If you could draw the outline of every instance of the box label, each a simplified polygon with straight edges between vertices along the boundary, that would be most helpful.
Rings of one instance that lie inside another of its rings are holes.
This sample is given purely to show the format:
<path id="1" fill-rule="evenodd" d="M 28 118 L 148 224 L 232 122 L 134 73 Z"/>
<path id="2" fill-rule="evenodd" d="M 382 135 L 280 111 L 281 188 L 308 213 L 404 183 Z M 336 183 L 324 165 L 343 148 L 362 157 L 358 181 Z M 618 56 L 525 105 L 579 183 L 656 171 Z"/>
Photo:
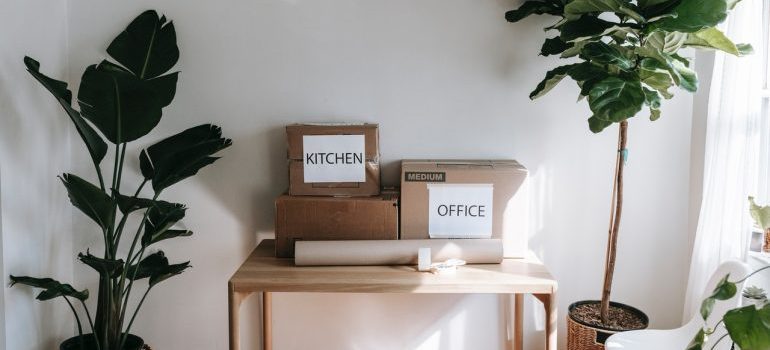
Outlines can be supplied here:
<path id="1" fill-rule="evenodd" d="M 303 140 L 303 156 L 304 183 L 341 182 L 365 182 L 365 135 L 304 135 Z"/>
<path id="2" fill-rule="evenodd" d="M 428 184 L 429 200 L 429 229 L 430 238 L 488 238 L 492 237 L 493 213 L 493 184 Z"/>
<path id="3" fill-rule="evenodd" d="M 446 182 L 446 172 L 405 172 L 405 182 Z"/>

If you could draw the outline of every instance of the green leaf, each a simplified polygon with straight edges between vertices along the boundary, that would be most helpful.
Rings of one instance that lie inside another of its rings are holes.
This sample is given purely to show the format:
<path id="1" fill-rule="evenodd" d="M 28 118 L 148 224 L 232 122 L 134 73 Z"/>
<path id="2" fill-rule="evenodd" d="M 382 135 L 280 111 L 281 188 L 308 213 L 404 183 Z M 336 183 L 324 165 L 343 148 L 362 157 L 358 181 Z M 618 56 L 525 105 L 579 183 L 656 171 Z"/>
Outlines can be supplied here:
<path id="1" fill-rule="evenodd" d="M 672 12 L 677 17 L 668 17 L 654 23 L 651 28 L 653 30 L 658 29 L 670 32 L 680 32 L 691 33 L 715 26 L 725 20 L 727 16 L 727 2 L 724 0 L 682 0 L 677 6 L 673 8 Z"/>
<path id="2" fill-rule="evenodd" d="M 733 297 L 737 292 L 737 288 L 736 284 L 728 281 L 729 275 L 728 273 L 724 278 L 720 280 L 714 289 L 711 296 L 710 296 L 703 301 L 701 306 L 700 313 L 704 320 L 707 320 L 713 310 L 713 307 L 717 299 L 718 300 L 727 300 Z"/>
<path id="3" fill-rule="evenodd" d="M 179 51 L 176 41 L 176 33 L 172 22 L 166 23 L 166 16 L 160 17 L 154 10 L 148 10 L 136 17 L 112 42 L 107 49 L 107 53 L 141 79 L 147 79 L 159 76 L 172 68 L 179 59 Z"/>
<path id="4" fill-rule="evenodd" d="M 589 105 L 596 118 L 613 122 L 620 122 L 632 117 L 641 110 L 645 98 L 640 81 L 635 79 L 626 79 L 619 77 L 610 76 L 600 81 L 593 86 L 589 94 Z"/>
<path id="5" fill-rule="evenodd" d="M 560 58 L 566 58 L 573 57 L 579 55 L 582 50 L 582 48 L 589 42 L 587 41 L 578 41 L 574 42 L 571 42 L 572 46 L 568 48 L 563 52 L 561 53 Z"/>
<path id="6" fill-rule="evenodd" d="M 505 17 L 508 22 L 516 23 L 522 19 L 534 14 L 540 15 L 544 14 L 557 15 L 561 15 L 563 10 L 559 1 L 526 1 L 517 9 L 506 12 Z"/>
<path id="7" fill-rule="evenodd" d="M 704 344 L 706 340 L 705 330 L 701 329 L 699 331 L 688 345 L 686 349 L 687 350 L 702 350 Z"/>
<path id="8" fill-rule="evenodd" d="M 732 340 L 743 350 L 765 350 L 770 349 L 770 304 L 766 304 L 759 310 L 753 305 L 730 310 L 724 315 L 724 324 Z"/>
<path id="9" fill-rule="evenodd" d="M 129 266 L 126 276 L 131 280 L 138 280 L 146 278 L 150 278 L 149 282 L 151 287 L 173 276 L 181 273 L 186 269 L 190 267 L 189 261 L 183 263 L 170 265 L 162 250 L 157 252 L 146 257 L 137 264 Z"/>
<path id="10" fill-rule="evenodd" d="M 770 228 L 770 206 L 758 206 L 755 202 L 754 197 L 749 196 L 750 208 L 750 216 L 754 219 L 755 223 L 765 231 Z"/>
<path id="11" fill-rule="evenodd" d="M 567 22 L 560 28 L 560 37 L 564 42 L 581 41 L 597 37 L 621 30 L 630 30 L 629 28 L 617 23 L 606 21 L 593 16 L 582 16 L 579 19 Z"/>
<path id="12" fill-rule="evenodd" d="M 147 216 L 147 220 L 145 226 L 145 231 L 142 238 L 142 246 L 148 246 L 162 240 L 179 236 L 187 236 L 192 235 L 192 231 L 180 230 L 170 230 L 177 222 L 184 218 L 186 210 L 185 205 L 165 202 L 157 202 L 148 209 Z"/>
<path id="13" fill-rule="evenodd" d="M 683 0 L 653 0 L 651 1 L 638 1 L 641 10 L 641 14 L 648 19 L 648 22 L 653 22 L 665 18 L 674 18 L 679 15 L 676 13 L 672 13 L 673 9 L 677 7 Z"/>
<path id="14" fill-rule="evenodd" d="M 555 68 L 547 72 L 545 77 L 536 87 L 529 95 L 530 99 L 535 99 L 540 97 L 544 95 L 548 92 L 560 82 L 567 75 L 571 68 L 576 67 L 578 64 L 569 64 L 571 65 L 566 65 Z"/>
<path id="15" fill-rule="evenodd" d="M 638 23 L 644 22 L 645 20 L 638 12 L 635 6 L 630 1 L 618 0 L 572 0 L 565 5 L 564 9 L 565 17 L 572 20 L 579 18 L 581 15 L 589 13 L 595 13 L 612 12 L 630 17 Z"/>
<path id="16" fill-rule="evenodd" d="M 546 39 L 541 49 L 540 55 L 545 56 L 553 55 L 562 53 L 569 48 L 573 47 L 575 45 L 572 43 L 567 43 L 563 41 L 559 37 L 550 38 Z"/>
<path id="17" fill-rule="evenodd" d="M 589 129 L 594 133 L 598 133 L 602 131 L 613 123 L 613 122 L 601 119 L 596 117 L 597 116 L 593 116 L 588 119 L 589 127 Z"/>
<path id="18" fill-rule="evenodd" d="M 63 284 L 50 278 L 37 278 L 25 276 L 14 276 L 10 275 L 10 285 L 11 287 L 17 284 L 26 285 L 31 287 L 44 289 L 36 298 L 41 301 L 49 300 L 60 296 L 71 297 L 84 301 L 88 298 L 89 294 L 88 290 L 78 291 L 68 284 Z"/>
<path id="19" fill-rule="evenodd" d="M 158 102 L 161 107 L 166 107 L 171 103 L 175 95 L 178 76 L 178 72 L 173 73 L 143 81 L 146 86 L 153 91 Z"/>
<path id="20" fill-rule="evenodd" d="M 682 61 L 664 53 L 657 49 L 647 46 L 638 47 L 634 50 L 638 55 L 650 58 L 658 62 L 655 68 L 659 68 L 667 70 L 675 84 L 690 92 L 696 91 L 698 86 L 698 79 L 695 71 L 687 67 Z M 652 66 L 649 60 L 646 65 Z"/>
<path id="21" fill-rule="evenodd" d="M 112 193 L 117 203 L 119 209 L 123 214 L 127 214 L 140 209 L 148 208 L 154 203 L 152 199 L 143 198 L 123 195 L 119 193 L 113 189 Z"/>
<path id="22" fill-rule="evenodd" d="M 114 216 L 112 211 L 113 205 L 111 197 L 102 191 L 98 187 L 79 177 L 72 174 L 63 174 L 60 178 L 67 190 L 70 201 L 73 205 L 93 220 L 104 230 L 108 229 L 114 221 Z"/>
<path id="23" fill-rule="evenodd" d="M 98 65 L 89 66 L 82 76 L 78 98 L 83 116 L 92 122 L 111 142 L 118 144 L 133 141 L 147 134 L 157 125 L 161 118 L 162 101 L 152 88 L 129 72 L 107 61 L 104 61 Z"/>
<path id="24" fill-rule="evenodd" d="M 46 76 L 39 71 L 40 65 L 37 61 L 29 57 L 25 57 L 24 60 L 28 72 L 51 93 L 65 110 L 87 148 L 91 157 L 96 165 L 100 163 L 107 153 L 107 145 L 91 126 L 84 120 L 80 113 L 73 109 L 71 105 L 72 95 L 65 82 L 56 80 Z"/>
<path id="25" fill-rule="evenodd" d="M 664 53 L 669 54 L 675 53 L 684 45 L 688 38 L 688 34 L 676 32 L 671 32 L 657 31 L 650 35 L 647 41 L 647 45 Z"/>
<path id="26" fill-rule="evenodd" d="M 209 124 L 204 124 L 184 131 L 160 141 L 146 149 L 140 156 L 140 167 L 145 178 L 152 180 L 153 187 L 156 193 L 186 178 L 194 175 L 202 168 L 219 159 L 211 156 L 232 144 L 232 140 L 221 137 L 221 127 Z"/>
<path id="27" fill-rule="evenodd" d="M 86 255 L 79 252 L 78 257 L 80 261 L 91 267 L 95 270 L 102 276 L 106 278 L 112 278 L 121 274 L 124 266 L 124 260 L 119 260 L 105 259 L 94 256 L 87 251 Z"/>
<path id="28" fill-rule="evenodd" d="M 680 79 L 679 86 L 688 91 L 693 92 L 697 91 L 699 83 L 697 73 L 693 70 L 687 67 L 679 61 L 675 61 L 671 62 L 673 69 L 678 75 Z"/>
<path id="29" fill-rule="evenodd" d="M 649 106 L 650 114 L 650 120 L 655 121 L 660 118 L 661 96 L 657 91 L 642 87 L 645 95 L 645 105 Z"/>
<path id="30" fill-rule="evenodd" d="M 668 100 L 674 96 L 668 90 L 674 83 L 666 68 L 656 60 L 649 58 L 645 58 L 640 61 L 639 68 L 639 75 L 642 83 L 647 86 L 655 90 Z"/>
<path id="31" fill-rule="evenodd" d="M 684 45 L 704 49 L 711 49 L 720 50 L 733 55 L 742 56 L 751 53 L 753 50 L 750 45 L 746 44 L 739 46 L 733 43 L 725 34 L 715 27 L 711 27 L 697 32 L 688 34 Z"/>
<path id="32" fill-rule="evenodd" d="M 601 42 L 590 42 L 585 45 L 582 51 L 582 55 L 594 62 L 602 64 L 610 64 L 615 65 L 624 70 L 629 70 L 634 67 L 634 62 L 623 55 L 615 46 Z"/>

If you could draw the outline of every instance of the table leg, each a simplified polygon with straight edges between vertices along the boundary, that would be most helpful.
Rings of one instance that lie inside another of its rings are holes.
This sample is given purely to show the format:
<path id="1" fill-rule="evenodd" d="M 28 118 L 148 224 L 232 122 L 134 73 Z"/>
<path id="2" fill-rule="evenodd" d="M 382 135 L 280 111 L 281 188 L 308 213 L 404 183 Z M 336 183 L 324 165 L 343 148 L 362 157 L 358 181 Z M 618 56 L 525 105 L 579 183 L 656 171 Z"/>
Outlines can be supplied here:
<path id="1" fill-rule="evenodd" d="M 272 327 L 272 292 L 263 292 L 262 306 L 263 316 L 262 324 L 263 326 L 263 350 L 273 350 Z"/>
<path id="2" fill-rule="evenodd" d="M 524 296 L 523 294 L 514 294 L 514 350 L 523 350 L 523 310 L 524 304 L 523 300 Z"/>
<path id="3" fill-rule="evenodd" d="M 230 283 L 228 287 L 229 321 L 229 350 L 239 350 L 240 348 L 239 310 L 242 302 L 250 293 L 236 292 Z"/>
<path id="4" fill-rule="evenodd" d="M 557 350 L 557 328 L 558 324 L 557 313 L 557 307 L 555 297 L 555 292 L 551 294 L 532 294 L 544 304 L 545 310 L 545 319 L 546 343 L 545 350 Z"/>

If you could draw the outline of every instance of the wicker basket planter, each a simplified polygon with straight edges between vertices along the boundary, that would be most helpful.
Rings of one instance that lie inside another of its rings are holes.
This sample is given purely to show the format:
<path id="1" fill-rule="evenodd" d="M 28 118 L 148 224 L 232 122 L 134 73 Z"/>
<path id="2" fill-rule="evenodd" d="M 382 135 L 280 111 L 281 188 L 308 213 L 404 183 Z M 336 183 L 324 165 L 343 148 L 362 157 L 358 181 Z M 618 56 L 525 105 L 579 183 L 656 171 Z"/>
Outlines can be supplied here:
<path id="1" fill-rule="evenodd" d="M 770 253 L 770 228 L 766 230 L 764 236 L 764 243 L 763 248 L 762 250 L 767 253 Z"/>
<path id="2" fill-rule="evenodd" d="M 567 320 L 567 350 L 604 350 L 604 344 L 607 338 L 611 335 L 620 332 L 634 330 L 634 329 L 612 329 L 588 325 L 581 320 L 574 317 L 573 312 L 575 307 L 585 304 L 597 303 L 600 301 L 580 301 L 570 305 Z M 642 329 L 647 327 L 649 320 L 647 316 L 639 310 L 630 306 L 621 303 L 611 302 L 611 306 L 622 308 L 636 314 L 643 320 L 644 326 L 636 329 Z"/>

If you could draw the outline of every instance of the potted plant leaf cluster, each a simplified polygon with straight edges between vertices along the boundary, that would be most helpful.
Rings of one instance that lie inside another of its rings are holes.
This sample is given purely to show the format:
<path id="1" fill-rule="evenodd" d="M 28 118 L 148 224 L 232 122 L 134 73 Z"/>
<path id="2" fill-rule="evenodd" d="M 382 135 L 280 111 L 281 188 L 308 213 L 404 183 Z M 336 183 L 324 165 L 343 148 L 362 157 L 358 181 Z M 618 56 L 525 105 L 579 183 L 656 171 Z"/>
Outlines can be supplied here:
<path id="1" fill-rule="evenodd" d="M 569 350 L 603 348 L 603 340 L 612 333 L 647 327 L 648 317 L 635 308 L 610 301 L 616 257 L 616 251 L 623 207 L 623 173 L 628 154 L 626 146 L 629 120 L 645 110 L 650 121 L 660 119 L 662 102 L 673 97 L 673 86 L 692 92 L 697 91 L 698 81 L 691 60 L 680 52 L 688 48 L 720 50 L 738 56 L 751 53 L 751 45 L 733 43 L 716 26 L 727 18 L 729 11 L 740 1 L 736 0 L 530 0 L 504 15 L 509 22 L 517 22 L 531 15 L 551 15 L 556 20 L 544 29 L 552 35 L 543 42 L 540 54 L 544 56 L 556 56 L 568 60 L 565 64 L 548 71 L 543 79 L 530 94 L 531 100 L 543 96 L 567 76 L 578 84 L 580 99 L 586 99 L 592 114 L 586 121 L 591 132 L 600 133 L 614 124 L 619 124 L 617 150 L 604 278 L 601 301 L 583 301 L 572 304 L 569 309 L 568 346 Z"/>
<path id="2" fill-rule="evenodd" d="M 180 181 L 192 176 L 218 159 L 214 154 L 231 145 L 231 140 L 221 137 L 221 128 L 209 124 L 193 127 L 155 143 L 140 152 L 138 158 L 142 182 L 129 188 L 122 180 L 128 143 L 144 137 L 160 123 L 163 109 L 170 104 L 175 96 L 178 72 L 168 73 L 179 59 L 174 24 L 150 10 L 139 15 L 109 45 L 107 52 L 117 63 L 105 60 L 86 68 L 82 76 L 77 98 L 78 111 L 73 105 L 72 94 L 65 82 L 53 79 L 40 72 L 40 63 L 29 57 L 23 58 L 28 72 L 55 97 L 69 117 L 85 145 L 94 166 L 94 182 L 73 174 L 63 174 L 59 178 L 66 189 L 71 204 L 93 221 L 103 240 L 103 247 L 87 249 L 76 257 L 100 275 L 94 316 L 85 302 L 91 295 L 87 289 L 80 290 L 54 279 L 23 276 L 10 276 L 10 285 L 26 285 L 43 290 L 37 296 L 38 300 L 62 299 L 70 306 L 76 322 L 78 335 L 63 342 L 61 350 L 134 350 L 144 347 L 144 341 L 130 332 L 140 308 L 149 292 L 166 280 L 190 268 L 190 262 L 170 263 L 163 251 L 155 249 L 154 244 L 164 240 L 192 235 L 191 231 L 174 227 L 185 215 L 186 205 L 159 199 L 164 190 Z M 110 173 L 102 168 L 102 162 L 110 150 L 114 155 Z M 129 303 L 138 295 L 142 295 L 136 305 Z"/>

